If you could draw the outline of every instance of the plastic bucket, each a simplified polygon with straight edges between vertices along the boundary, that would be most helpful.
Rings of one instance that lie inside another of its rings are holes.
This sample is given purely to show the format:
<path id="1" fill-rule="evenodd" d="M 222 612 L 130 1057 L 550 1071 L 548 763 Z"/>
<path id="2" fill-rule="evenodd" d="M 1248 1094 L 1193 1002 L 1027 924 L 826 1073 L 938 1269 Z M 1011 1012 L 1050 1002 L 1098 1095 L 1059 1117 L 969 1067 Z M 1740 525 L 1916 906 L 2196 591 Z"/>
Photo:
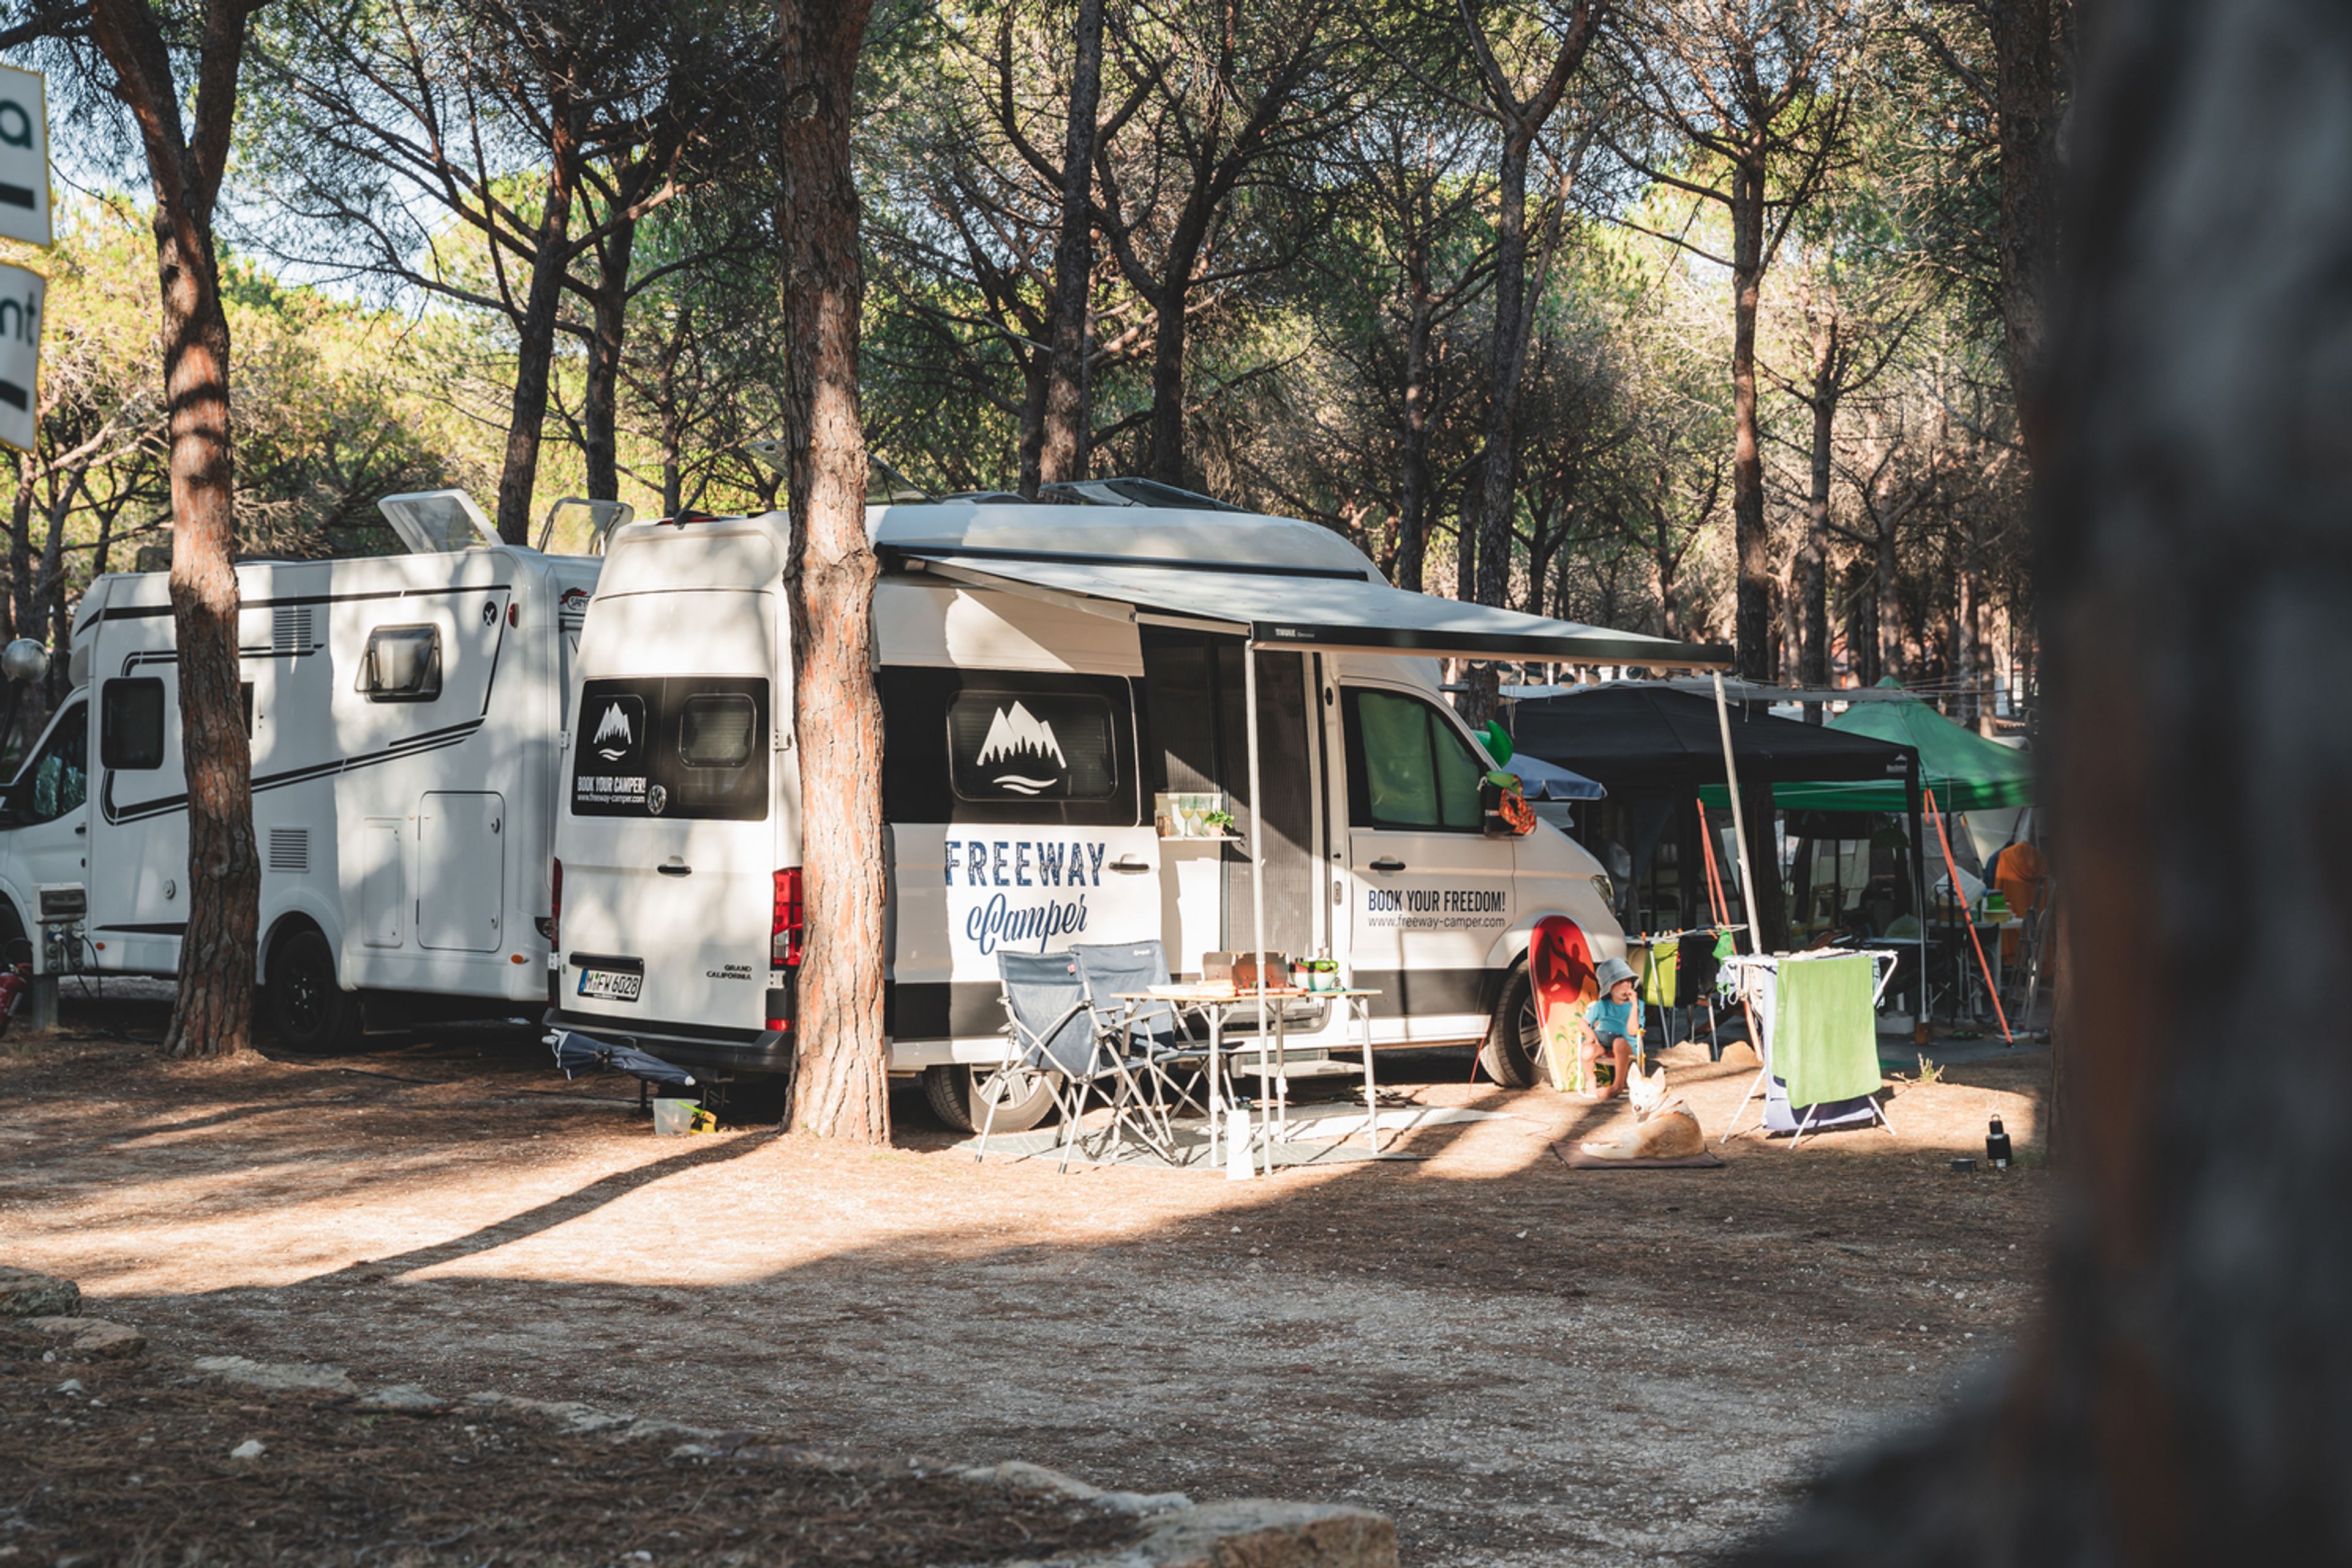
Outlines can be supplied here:
<path id="1" fill-rule="evenodd" d="M 654 1130 L 656 1136 L 686 1135 L 693 1131 L 696 1114 L 700 1108 L 698 1100 L 686 1099 L 658 1098 L 652 1101 Z"/>

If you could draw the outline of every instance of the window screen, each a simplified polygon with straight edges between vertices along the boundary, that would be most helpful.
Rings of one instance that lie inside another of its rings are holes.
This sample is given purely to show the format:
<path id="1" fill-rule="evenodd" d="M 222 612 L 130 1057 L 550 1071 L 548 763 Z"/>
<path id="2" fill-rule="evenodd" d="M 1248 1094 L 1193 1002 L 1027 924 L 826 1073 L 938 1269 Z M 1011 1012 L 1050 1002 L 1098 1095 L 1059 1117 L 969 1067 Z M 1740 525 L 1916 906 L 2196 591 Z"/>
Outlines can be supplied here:
<path id="1" fill-rule="evenodd" d="M 688 768 L 740 768 L 749 761 L 757 710 L 750 697 L 740 694 L 702 694 L 688 699 L 681 709 L 678 747 L 680 761 Z"/>
<path id="2" fill-rule="evenodd" d="M 441 643 L 436 626 L 381 626 L 371 631 L 356 687 L 374 702 L 433 701 L 440 695 L 442 678 Z"/>
<path id="3" fill-rule="evenodd" d="M 1114 711 L 1110 703 L 1098 696 L 1083 693 L 1016 692 L 967 687 L 950 702 L 947 715 L 952 785 L 959 797 L 975 802 L 1045 798 L 1096 801 L 1110 799 L 1118 790 Z"/>
<path id="4" fill-rule="evenodd" d="M 152 770 L 163 765 L 165 744 L 165 695 L 163 679 L 155 678 L 112 679 L 105 683 L 101 693 L 100 746 L 102 765 L 114 770 Z"/>
<path id="5" fill-rule="evenodd" d="M 1483 827 L 1478 788 L 1485 771 L 1476 755 L 1441 712 L 1423 700 L 1401 693 L 1353 688 L 1346 689 L 1344 702 L 1350 776 L 1351 819 L 1356 826 L 1440 831 L 1478 831 Z"/>

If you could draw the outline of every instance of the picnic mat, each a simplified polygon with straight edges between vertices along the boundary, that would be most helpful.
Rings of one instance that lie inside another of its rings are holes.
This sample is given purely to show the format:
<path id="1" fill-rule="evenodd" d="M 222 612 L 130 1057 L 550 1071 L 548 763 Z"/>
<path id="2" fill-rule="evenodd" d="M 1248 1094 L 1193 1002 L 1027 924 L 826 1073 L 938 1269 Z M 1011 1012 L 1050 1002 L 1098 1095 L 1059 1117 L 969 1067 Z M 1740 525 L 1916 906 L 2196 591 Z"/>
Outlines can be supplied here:
<path id="1" fill-rule="evenodd" d="M 1554 1142 L 1549 1146 L 1567 1167 L 1577 1170 L 1662 1169 L 1700 1169 L 1723 1167 L 1727 1162 L 1711 1152 L 1669 1158 L 1609 1159 L 1588 1154 L 1575 1144 Z"/>

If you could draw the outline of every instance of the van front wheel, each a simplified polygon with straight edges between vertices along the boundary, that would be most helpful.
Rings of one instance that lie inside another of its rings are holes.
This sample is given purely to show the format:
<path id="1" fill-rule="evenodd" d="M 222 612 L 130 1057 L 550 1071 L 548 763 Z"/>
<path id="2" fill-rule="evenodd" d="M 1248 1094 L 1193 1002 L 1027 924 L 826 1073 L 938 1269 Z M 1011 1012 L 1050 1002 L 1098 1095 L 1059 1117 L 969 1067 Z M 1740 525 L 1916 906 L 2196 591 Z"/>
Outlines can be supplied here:
<path id="1" fill-rule="evenodd" d="M 1499 1086 L 1510 1089 L 1533 1088 L 1540 1079 L 1541 1031 L 1528 969 L 1521 967 L 1514 971 L 1505 987 L 1479 1054 L 1479 1063 Z"/>
<path id="2" fill-rule="evenodd" d="M 921 1075 L 926 1099 L 936 1114 L 954 1131 L 977 1131 L 985 1122 L 992 1134 L 1027 1131 L 1042 1123 L 1055 1105 L 1051 1080 L 1034 1071 L 1015 1068 L 1009 1076 L 1004 1068 L 942 1065 L 926 1068 Z M 993 1121 L 988 1121 L 992 1096 L 996 1100 Z"/>
<path id="3" fill-rule="evenodd" d="M 267 988 L 268 1013 L 278 1040 L 284 1047 L 300 1054 L 327 1054 L 357 1047 L 362 1033 L 359 998 L 338 985 L 333 952 L 322 933 L 308 929 L 291 933 L 278 943 L 270 958 Z"/>

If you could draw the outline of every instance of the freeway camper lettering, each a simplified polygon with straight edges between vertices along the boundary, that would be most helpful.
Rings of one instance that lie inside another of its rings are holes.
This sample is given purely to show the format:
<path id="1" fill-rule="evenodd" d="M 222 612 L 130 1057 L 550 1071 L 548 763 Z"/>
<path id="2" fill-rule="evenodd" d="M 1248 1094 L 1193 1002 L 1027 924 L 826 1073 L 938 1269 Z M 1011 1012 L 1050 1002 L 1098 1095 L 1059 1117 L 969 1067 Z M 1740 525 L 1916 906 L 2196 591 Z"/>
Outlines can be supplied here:
<path id="1" fill-rule="evenodd" d="M 1509 921 L 1509 893 L 1504 889 L 1467 887 L 1425 888 L 1367 888 L 1365 911 L 1369 926 L 1428 931 L 1501 930 Z"/>
<path id="2" fill-rule="evenodd" d="M 1086 931 L 1090 913 L 1086 890 L 1101 886 L 1108 844 L 1097 840 L 1012 838 L 945 841 L 943 877 L 960 917 L 961 934 L 983 956 L 992 955 L 1000 947 L 1012 946 L 1044 951 L 1053 941 L 1078 936 Z M 990 890 L 986 898 L 957 899 L 956 890 Z"/>

